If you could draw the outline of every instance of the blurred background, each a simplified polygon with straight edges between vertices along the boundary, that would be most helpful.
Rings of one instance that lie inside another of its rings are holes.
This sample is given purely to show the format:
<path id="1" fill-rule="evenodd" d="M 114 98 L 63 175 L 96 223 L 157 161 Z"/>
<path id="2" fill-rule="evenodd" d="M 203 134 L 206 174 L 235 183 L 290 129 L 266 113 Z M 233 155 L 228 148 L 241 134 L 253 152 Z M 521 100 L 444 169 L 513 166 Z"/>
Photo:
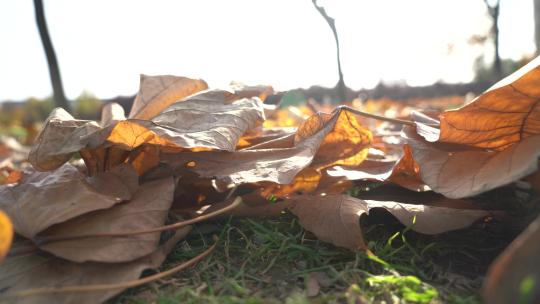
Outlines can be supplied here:
<path id="1" fill-rule="evenodd" d="M 39 124 L 55 106 L 64 106 L 77 118 L 96 119 L 103 104 L 112 101 L 120 102 L 127 110 L 138 89 L 140 73 L 152 75 L 169 74 L 204 79 L 212 87 L 222 87 L 234 80 L 249 84 L 267 84 L 284 93 L 284 102 L 294 105 L 311 99 L 323 104 L 360 100 L 418 101 L 451 97 L 465 99 L 480 93 L 494 83 L 534 58 L 540 46 L 540 0 L 379 0 L 375 1 L 249 0 L 136 1 L 120 0 L 7 0 L 0 3 L 0 133 L 8 133 L 24 143 L 32 142 Z"/>

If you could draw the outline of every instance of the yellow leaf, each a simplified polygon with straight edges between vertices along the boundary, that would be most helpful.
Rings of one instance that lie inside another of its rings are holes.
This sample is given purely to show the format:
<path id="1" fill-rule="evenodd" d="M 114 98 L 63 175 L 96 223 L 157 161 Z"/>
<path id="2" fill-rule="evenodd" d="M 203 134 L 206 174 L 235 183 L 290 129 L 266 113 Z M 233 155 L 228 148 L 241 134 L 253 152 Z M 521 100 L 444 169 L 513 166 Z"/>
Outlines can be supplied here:
<path id="1" fill-rule="evenodd" d="M 0 261 L 1 263 L 9 250 L 13 239 L 13 227 L 11 222 L 7 215 L 2 211 L 0 211 Z"/>

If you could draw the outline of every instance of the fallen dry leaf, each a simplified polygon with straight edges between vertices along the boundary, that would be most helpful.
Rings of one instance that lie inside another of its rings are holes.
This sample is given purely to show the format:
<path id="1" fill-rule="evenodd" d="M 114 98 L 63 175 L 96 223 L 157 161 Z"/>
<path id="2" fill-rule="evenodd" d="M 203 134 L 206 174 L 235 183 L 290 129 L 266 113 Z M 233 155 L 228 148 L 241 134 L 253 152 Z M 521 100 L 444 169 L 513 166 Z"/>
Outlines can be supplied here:
<path id="1" fill-rule="evenodd" d="M 338 107 L 332 114 L 318 113 L 310 117 L 304 123 L 300 125 L 295 135 L 295 142 L 297 143 L 311 137 L 319 132 L 326 125 L 333 125 L 331 132 L 327 133 L 319 147 L 315 155 L 312 166 L 316 168 L 322 168 L 337 165 L 358 165 L 367 157 L 369 146 L 372 140 L 372 132 L 361 126 L 354 115 L 344 107 Z"/>
<path id="2" fill-rule="evenodd" d="M 207 84 L 202 80 L 188 78 L 168 75 L 156 76 L 140 75 L 140 89 L 133 103 L 129 118 L 150 120 L 163 110 L 172 104 L 188 96 L 208 88 Z"/>
<path id="3" fill-rule="evenodd" d="M 43 171 L 49 171 L 58 168 L 72 157 L 73 153 L 82 149 L 86 143 L 81 142 L 89 135 L 99 131 L 100 127 L 96 122 L 84 120 L 77 120 L 62 108 L 56 108 L 50 114 L 45 123 L 43 128 L 38 135 L 30 152 L 28 158 L 29 162 L 38 170 Z"/>
<path id="4" fill-rule="evenodd" d="M 345 195 L 333 195 L 321 196 L 303 195 L 291 199 L 291 212 L 297 216 L 302 226 L 316 235 L 320 240 L 353 250 L 359 249 L 363 250 L 368 249 L 363 237 L 362 231 L 359 222 L 360 217 L 374 208 L 383 208 L 394 216 L 401 222 L 415 231 L 426 234 L 435 234 L 467 227 L 477 220 L 491 214 L 487 211 L 481 210 L 470 210 L 407 204 L 398 202 L 388 201 L 363 200 Z"/>
<path id="5" fill-rule="evenodd" d="M 501 151 L 472 148 L 461 145 L 428 142 L 417 134 L 412 127 L 405 127 L 403 134 L 407 139 L 414 158 L 420 168 L 420 175 L 422 179 L 432 190 L 451 198 L 459 198 L 471 196 L 505 185 L 533 173 L 538 169 L 537 165 L 540 154 L 540 136 L 531 136 Z"/>
<path id="6" fill-rule="evenodd" d="M 102 110 L 101 117 L 100 126 L 104 127 L 112 124 L 115 122 L 126 120 L 124 109 L 123 110 L 122 106 L 117 103 L 109 103 L 104 106 Z"/>
<path id="7" fill-rule="evenodd" d="M 101 121 L 112 123 L 101 127 L 97 122 L 75 119 L 62 109 L 55 109 L 51 114 L 30 153 L 29 160 L 37 169 L 45 171 L 55 169 L 70 159 L 74 152 L 80 152 L 91 173 L 102 171 L 122 162 L 128 157 L 122 150 L 131 151 L 143 145 L 155 145 L 177 151 L 182 149 L 235 151 L 237 145 L 243 134 L 261 124 L 264 119 L 264 111 L 262 102 L 257 96 L 246 98 L 241 97 L 259 93 L 250 87 L 249 94 L 241 90 L 211 90 L 192 95 L 169 106 L 150 120 L 134 119 L 119 121 L 108 118 L 108 110 L 104 112 L 105 116 Z"/>
<path id="8" fill-rule="evenodd" d="M 368 159 L 356 166 L 345 166 L 347 167 L 336 166 L 327 170 L 328 175 L 338 178 L 342 177 L 348 180 L 371 180 L 383 182 L 390 182 L 414 191 L 427 191 L 431 189 L 422 181 L 420 174 L 420 169 L 417 163 L 413 157 L 409 145 L 405 144 L 403 147 L 403 153 L 399 160 L 395 161 L 381 160 L 372 160 Z"/>
<path id="9" fill-rule="evenodd" d="M 537 260 L 540 253 L 540 217 L 539 217 L 531 223 L 528 228 L 511 243 L 499 256 L 490 267 L 483 288 L 483 297 L 486 303 L 500 304 L 507 303 L 538 303 L 540 300 L 540 268 Z"/>
<path id="10" fill-rule="evenodd" d="M 19 234 L 31 239 L 39 233 L 55 224 L 64 222 L 75 217 L 92 211 L 109 208 L 114 205 L 131 198 L 134 185 L 137 181 L 137 177 L 134 171 L 124 167 L 120 167 L 115 171 L 102 173 L 94 177 L 87 177 L 76 168 L 68 163 L 53 172 L 34 172 L 28 176 L 24 177 L 22 182 L 17 185 L 8 185 L 0 186 L 0 209 L 5 211 L 12 220 L 15 231 Z"/>
<path id="11" fill-rule="evenodd" d="M 170 176 L 169 178 L 153 181 L 144 184 L 133 194 L 133 198 L 128 202 L 117 204 L 111 208 L 84 214 L 62 223 L 57 224 L 40 233 L 36 239 L 49 239 L 106 234 L 148 230 L 164 225 L 170 207 L 172 203 L 175 184 Z M 76 262 L 84 262 L 89 261 L 114 263 L 119 262 L 126 262 L 134 260 L 150 253 L 156 249 L 160 238 L 160 232 L 118 237 L 87 237 L 79 239 L 52 242 L 39 246 L 43 250 L 65 259 Z"/>
<path id="12" fill-rule="evenodd" d="M 355 157 L 354 163 L 362 162 L 364 157 L 356 157 L 368 149 L 370 134 L 368 130 L 359 126 L 354 117 L 344 108 L 338 108 L 331 114 L 317 114 L 311 122 L 300 126 L 294 137 L 287 136 L 231 153 L 216 151 L 186 152 L 178 153 L 163 153 L 160 157 L 161 161 L 170 165 L 174 168 L 184 170 L 187 164 L 192 164 L 189 169 L 203 177 L 211 178 L 216 177 L 226 183 L 239 184 L 265 181 L 280 184 L 288 184 L 292 183 L 297 174 L 312 163 L 311 168 L 315 170 L 336 164 L 345 157 Z M 334 154 L 337 150 L 329 146 L 342 146 L 345 152 Z M 326 147 L 321 153 L 317 152 L 322 145 Z"/>
<path id="13" fill-rule="evenodd" d="M 10 249 L 13 238 L 13 227 L 11 222 L 9 218 L 5 213 L 0 210 L 0 265 L 4 258 Z"/>
<path id="14" fill-rule="evenodd" d="M 445 112 L 437 116 L 412 113 L 417 126 L 416 132 L 426 140 L 412 134 L 409 129 L 408 137 L 415 161 L 419 164 L 422 178 L 433 190 L 454 198 L 474 195 L 515 181 L 537 170 L 537 160 L 540 153 L 540 92 L 537 85 L 540 80 L 540 57 L 498 83 L 467 105 L 459 109 Z"/>
<path id="15" fill-rule="evenodd" d="M 519 70 L 501 81 L 467 105 L 454 111 L 447 111 L 440 115 L 440 135 L 437 141 L 462 144 L 475 147 L 502 150 L 531 136 L 540 135 L 540 89 L 538 85 L 540 81 L 540 57 L 538 57 Z"/>
<path id="16" fill-rule="evenodd" d="M 4 263 L 0 265 L 0 302 L 37 303 L 100 303 L 123 291 L 121 289 L 100 291 L 64 293 L 52 293 L 36 296 L 28 296 L 20 298 L 11 298 L 8 294 L 28 289 L 47 287 L 62 287 L 97 284 L 112 284 L 137 279 L 145 269 L 158 268 L 178 241 L 184 238 L 190 230 L 189 226 L 180 230 L 163 245 L 151 253 L 134 261 L 122 263 L 99 263 L 95 262 L 77 263 L 67 261 L 39 251 L 28 251 L 8 257 Z M 13 250 L 26 245 L 24 241 L 13 244 Z"/>

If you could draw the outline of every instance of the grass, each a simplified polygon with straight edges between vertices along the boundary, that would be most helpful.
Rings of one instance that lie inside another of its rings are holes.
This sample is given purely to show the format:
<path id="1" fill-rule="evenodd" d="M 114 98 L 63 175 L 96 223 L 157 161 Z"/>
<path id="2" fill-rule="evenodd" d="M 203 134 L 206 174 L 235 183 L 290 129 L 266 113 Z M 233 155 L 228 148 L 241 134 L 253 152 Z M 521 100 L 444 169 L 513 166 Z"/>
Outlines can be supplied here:
<path id="1" fill-rule="evenodd" d="M 481 286 L 481 279 L 491 261 L 506 246 L 513 236 L 494 222 L 480 222 L 469 229 L 433 236 L 421 235 L 407 229 L 383 212 L 373 212 L 361 221 L 369 247 L 377 256 L 338 248 L 320 241 L 300 226 L 294 216 L 287 214 L 271 219 L 231 219 L 197 226 L 191 234 L 177 246 L 163 266 L 167 269 L 201 252 L 211 244 L 213 234 L 221 234 L 219 244 L 213 255 L 192 268 L 167 279 L 127 291 L 109 302 L 112 303 L 313 303 L 480 303 L 479 291 Z"/>

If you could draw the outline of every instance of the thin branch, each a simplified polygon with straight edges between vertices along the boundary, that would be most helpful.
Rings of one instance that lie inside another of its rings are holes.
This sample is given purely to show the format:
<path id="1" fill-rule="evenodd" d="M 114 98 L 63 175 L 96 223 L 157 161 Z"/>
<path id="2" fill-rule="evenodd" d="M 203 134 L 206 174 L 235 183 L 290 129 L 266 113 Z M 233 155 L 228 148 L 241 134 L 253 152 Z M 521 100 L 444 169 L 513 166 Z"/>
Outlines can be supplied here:
<path id="1" fill-rule="evenodd" d="M 194 265 L 207 256 L 214 250 L 217 244 L 217 239 L 214 244 L 202 253 L 191 259 L 177 266 L 162 272 L 136 280 L 112 284 L 106 284 L 84 285 L 60 287 L 27 289 L 9 294 L 2 295 L 2 297 L 8 298 L 34 296 L 54 293 L 54 294 L 78 292 L 89 292 L 104 291 L 129 288 L 145 284 L 173 274 Z"/>
<path id="2" fill-rule="evenodd" d="M 33 240 L 39 246 L 40 246 L 54 242 L 78 240 L 87 238 L 110 237 L 122 237 L 138 235 L 159 232 L 174 230 L 203 221 L 207 220 L 227 212 L 239 206 L 242 202 L 241 197 L 237 197 L 231 204 L 223 208 L 207 214 L 204 214 L 198 217 L 188 220 L 179 222 L 172 224 L 145 230 L 123 232 L 80 235 L 52 237 L 46 237 Z"/>
<path id="3" fill-rule="evenodd" d="M 343 75 L 341 66 L 340 53 L 340 49 L 339 40 L 337 32 L 335 25 L 335 20 L 326 13 L 325 9 L 317 4 L 317 0 L 312 0 L 313 5 L 325 20 L 331 29 L 335 39 L 337 55 L 337 59 L 339 78 L 337 86 L 338 94 L 339 92 L 339 97 L 341 102 L 346 101 L 346 89 Z"/>

